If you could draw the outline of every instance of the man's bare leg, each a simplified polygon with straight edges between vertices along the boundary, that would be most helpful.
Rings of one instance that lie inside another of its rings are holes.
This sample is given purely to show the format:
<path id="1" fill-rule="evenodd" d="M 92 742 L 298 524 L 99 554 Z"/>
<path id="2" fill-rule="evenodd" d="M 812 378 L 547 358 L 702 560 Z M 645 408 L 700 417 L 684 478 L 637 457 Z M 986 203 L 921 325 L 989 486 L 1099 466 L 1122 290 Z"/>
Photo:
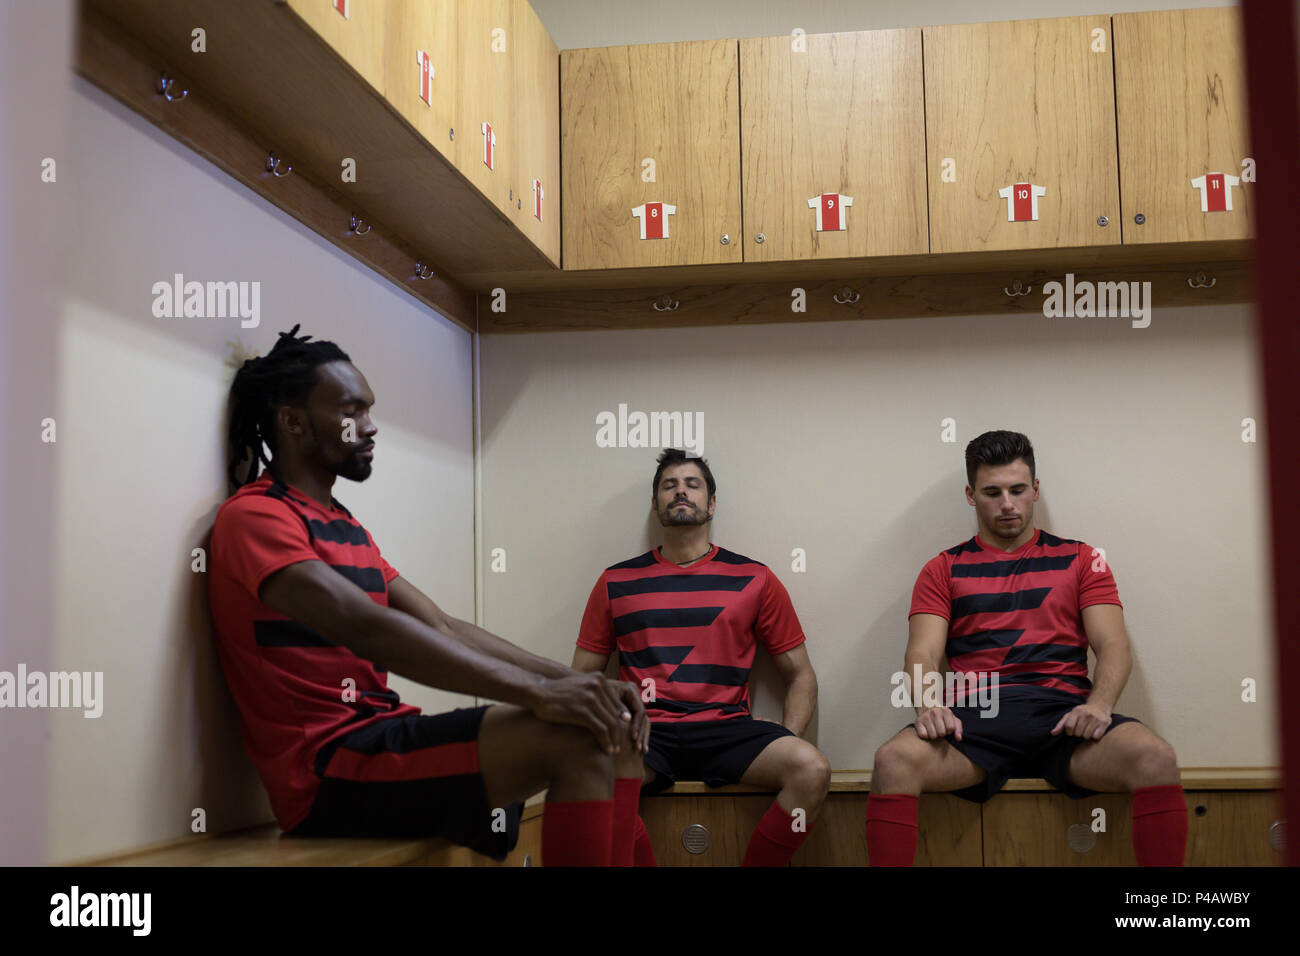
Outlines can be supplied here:
<path id="1" fill-rule="evenodd" d="M 1172 746 L 1139 722 L 1132 721 L 1113 728 L 1099 740 L 1080 743 L 1073 752 L 1069 767 L 1069 780 L 1076 785 L 1096 791 L 1131 791 L 1133 795 L 1132 813 L 1134 850 L 1138 865 L 1179 866 L 1184 865 L 1187 839 L 1187 811 L 1176 755 Z"/>
<path id="2" fill-rule="evenodd" d="M 479 762 L 489 805 L 496 808 L 523 801 L 547 788 L 547 805 L 543 818 L 543 859 L 545 865 L 609 865 L 613 824 L 614 757 L 604 753 L 593 734 L 584 727 L 544 722 L 522 707 L 495 704 L 484 715 L 478 738 Z M 627 752 L 631 742 L 624 742 L 622 750 Z"/>
<path id="3" fill-rule="evenodd" d="M 906 727 L 876 751 L 866 818 L 866 830 L 869 860 L 872 866 L 910 866 L 914 860 L 917 837 L 917 802 L 922 792 L 946 792 L 976 785 L 986 778 L 986 773 L 945 739 L 922 740 L 913 727 Z"/>
<path id="4" fill-rule="evenodd" d="M 777 798 L 754 830 L 742 862 L 742 866 L 788 866 L 791 858 L 803 843 L 822 809 L 829 786 L 831 771 L 829 760 L 811 743 L 795 735 L 775 739 L 763 749 L 742 775 L 740 782 L 777 790 Z"/>

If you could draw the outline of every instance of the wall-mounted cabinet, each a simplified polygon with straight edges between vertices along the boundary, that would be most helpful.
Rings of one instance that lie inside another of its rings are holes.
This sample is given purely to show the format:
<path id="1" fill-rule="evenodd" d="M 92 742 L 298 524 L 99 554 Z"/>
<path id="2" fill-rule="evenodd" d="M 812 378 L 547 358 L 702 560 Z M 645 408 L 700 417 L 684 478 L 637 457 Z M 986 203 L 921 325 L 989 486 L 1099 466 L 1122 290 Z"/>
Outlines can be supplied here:
<path id="1" fill-rule="evenodd" d="M 737 40 L 719 40 L 570 50 L 561 53 L 561 139 L 564 215 L 564 269 L 571 270 L 741 262 L 742 258 Z"/>
<path id="2" fill-rule="evenodd" d="M 515 103 L 515 48 L 513 22 L 513 0 L 463 0 L 459 4 L 456 37 L 459 105 L 456 114 L 454 155 L 457 168 L 488 199 L 507 216 L 513 204 L 511 196 L 513 165 L 518 148 L 514 123 Z"/>
<path id="3" fill-rule="evenodd" d="M 1219 239 L 1243 239 L 1253 235 L 1252 186 L 1254 172 L 1248 142 L 1244 48 L 1238 11 L 1234 6 L 1191 10 L 1125 14 L 1114 16 L 1116 97 L 1125 243 L 1159 243 Z"/>
<path id="4" fill-rule="evenodd" d="M 921 30 L 912 29 L 740 40 L 743 195 L 746 262 L 914 254 L 928 252 L 926 194 L 924 100 Z"/>
<path id="5" fill-rule="evenodd" d="M 1121 242 L 1113 73 L 1109 16 L 924 27 L 926 117 L 931 253 L 1107 245 Z"/>
<path id="6" fill-rule="evenodd" d="M 455 161 L 455 145 L 450 134 L 456 123 L 459 72 L 457 67 L 456 30 L 459 2 L 455 0 L 423 0 L 415 4 L 407 0 L 389 0 L 386 24 L 385 98 L 416 130 L 431 145 L 450 161 Z"/>
<path id="7" fill-rule="evenodd" d="M 527 0 L 513 0 L 515 79 L 513 130 L 517 142 L 510 185 L 514 198 L 511 216 L 516 226 L 558 267 L 561 256 L 560 96 L 559 50 Z"/>

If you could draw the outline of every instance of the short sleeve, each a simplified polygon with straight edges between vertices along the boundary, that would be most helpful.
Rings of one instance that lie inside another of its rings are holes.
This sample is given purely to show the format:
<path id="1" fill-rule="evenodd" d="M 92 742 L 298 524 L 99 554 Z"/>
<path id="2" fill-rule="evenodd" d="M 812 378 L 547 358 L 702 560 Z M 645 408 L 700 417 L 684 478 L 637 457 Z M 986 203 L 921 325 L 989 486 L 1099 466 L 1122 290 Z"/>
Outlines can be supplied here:
<path id="1" fill-rule="evenodd" d="M 1112 604 L 1122 607 L 1117 588 L 1110 566 L 1101 550 L 1080 542 L 1077 565 L 1078 581 L 1079 610 L 1097 604 Z"/>
<path id="2" fill-rule="evenodd" d="M 577 646 L 595 653 L 608 654 L 615 650 L 612 628 L 612 621 L 605 574 L 602 572 L 590 594 L 581 623 Z"/>
<path id="3" fill-rule="evenodd" d="M 784 653 L 804 643 L 806 639 L 786 589 L 769 567 L 765 569 L 765 576 L 755 628 L 756 633 L 764 648 L 772 655 Z"/>
<path id="4" fill-rule="evenodd" d="M 909 616 L 921 613 L 933 614 L 951 620 L 952 594 L 950 568 L 942 553 L 929 560 L 919 573 L 915 583 Z"/>
<path id="5" fill-rule="evenodd" d="M 390 584 L 395 578 L 399 576 L 399 572 L 388 563 L 373 538 L 366 531 L 370 544 L 378 558 L 380 567 L 385 585 Z"/>
<path id="6" fill-rule="evenodd" d="M 257 599 L 261 584 L 272 573 L 299 562 L 321 560 L 311 545 L 304 522 L 290 508 L 272 498 L 249 495 L 235 500 L 222 509 L 213 531 L 213 562 Z"/>

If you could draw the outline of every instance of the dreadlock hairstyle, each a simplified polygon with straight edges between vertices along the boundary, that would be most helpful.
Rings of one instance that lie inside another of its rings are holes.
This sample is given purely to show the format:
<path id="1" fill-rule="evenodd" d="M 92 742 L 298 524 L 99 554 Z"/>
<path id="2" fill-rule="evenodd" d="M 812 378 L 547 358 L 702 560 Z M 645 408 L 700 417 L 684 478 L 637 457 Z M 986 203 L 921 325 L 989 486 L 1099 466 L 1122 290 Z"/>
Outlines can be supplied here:
<path id="1" fill-rule="evenodd" d="M 274 409 L 283 405 L 301 402 L 318 382 L 317 366 L 332 361 L 351 361 L 335 343 L 327 341 L 310 342 L 311 336 L 296 337 L 301 324 L 281 333 L 268 355 L 245 360 L 235 374 L 230 390 L 230 422 L 228 436 L 230 454 L 228 477 L 232 491 L 256 479 L 259 461 L 271 469 L 273 464 L 263 453 L 263 442 L 275 457 L 276 441 L 273 421 Z M 242 480 L 237 473 L 250 458 L 252 459 Z"/>

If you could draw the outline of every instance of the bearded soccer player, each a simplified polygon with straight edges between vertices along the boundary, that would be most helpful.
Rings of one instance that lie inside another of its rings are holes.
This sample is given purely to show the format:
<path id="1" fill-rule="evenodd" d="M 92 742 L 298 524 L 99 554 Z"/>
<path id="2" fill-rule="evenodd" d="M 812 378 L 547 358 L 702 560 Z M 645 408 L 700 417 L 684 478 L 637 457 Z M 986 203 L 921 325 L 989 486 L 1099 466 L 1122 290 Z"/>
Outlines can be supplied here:
<path id="1" fill-rule="evenodd" d="M 1133 841 L 1138 865 L 1182 866 L 1187 838 L 1187 811 L 1174 749 L 1140 722 L 1113 711 L 1131 670 L 1131 652 L 1116 584 L 1102 552 L 1078 540 L 1060 538 L 1034 527 L 1034 505 L 1040 494 L 1032 445 L 1022 433 L 992 430 L 972 440 L 966 448 L 967 501 L 976 511 L 978 534 L 928 561 L 917 578 L 912 599 L 904 672 L 941 676 L 944 656 L 957 680 L 942 704 L 923 698 L 923 688 L 912 684 L 918 719 L 877 750 L 866 817 L 866 838 L 871 865 L 912 865 L 917 841 L 917 799 L 923 791 L 951 792 L 978 803 L 991 798 L 1009 778 L 1040 777 L 1076 800 L 1100 791 L 1132 791 Z M 1088 678 L 1087 653 L 1090 646 L 1096 657 L 1094 680 Z"/>
<path id="2" fill-rule="evenodd" d="M 663 529 L 663 546 L 604 570 L 592 591 L 581 624 L 573 666 L 580 671 L 603 672 L 612 653 L 618 651 L 620 679 L 653 692 L 646 706 L 652 727 L 644 760 L 616 765 L 616 795 L 636 832 L 636 842 L 615 865 L 655 865 L 652 847 L 634 802 L 643 785 L 647 794 L 666 789 L 679 779 L 701 779 L 711 787 L 738 782 L 779 791 L 777 797 L 752 834 L 742 866 L 785 866 L 803 843 L 821 810 L 830 782 L 830 762 L 815 746 L 800 737 L 816 707 L 817 685 L 801 627 L 784 586 L 766 565 L 711 544 L 707 531 L 716 507 L 716 483 L 706 460 L 672 448 L 661 454 L 652 485 L 651 507 Z M 747 681 L 759 640 L 770 654 L 787 686 L 782 723 L 751 717 Z"/>
<path id="3" fill-rule="evenodd" d="M 645 748 L 650 728 L 636 689 L 541 658 L 443 611 L 385 561 L 370 534 L 331 493 L 336 477 L 364 482 L 371 474 L 377 428 L 369 416 L 376 397 L 362 374 L 334 343 L 297 337 L 297 325 L 264 357 L 244 361 L 231 386 L 229 481 L 237 489 L 220 508 L 211 535 L 209 597 L 219 658 L 240 714 L 242 736 L 282 829 L 295 836 L 439 836 L 502 861 L 517 841 L 521 800 L 549 787 L 542 825 L 544 865 L 609 865 L 614 836 L 613 758 Z M 426 685 L 507 702 L 428 716 L 401 700 L 387 685 L 387 670 Z"/>

